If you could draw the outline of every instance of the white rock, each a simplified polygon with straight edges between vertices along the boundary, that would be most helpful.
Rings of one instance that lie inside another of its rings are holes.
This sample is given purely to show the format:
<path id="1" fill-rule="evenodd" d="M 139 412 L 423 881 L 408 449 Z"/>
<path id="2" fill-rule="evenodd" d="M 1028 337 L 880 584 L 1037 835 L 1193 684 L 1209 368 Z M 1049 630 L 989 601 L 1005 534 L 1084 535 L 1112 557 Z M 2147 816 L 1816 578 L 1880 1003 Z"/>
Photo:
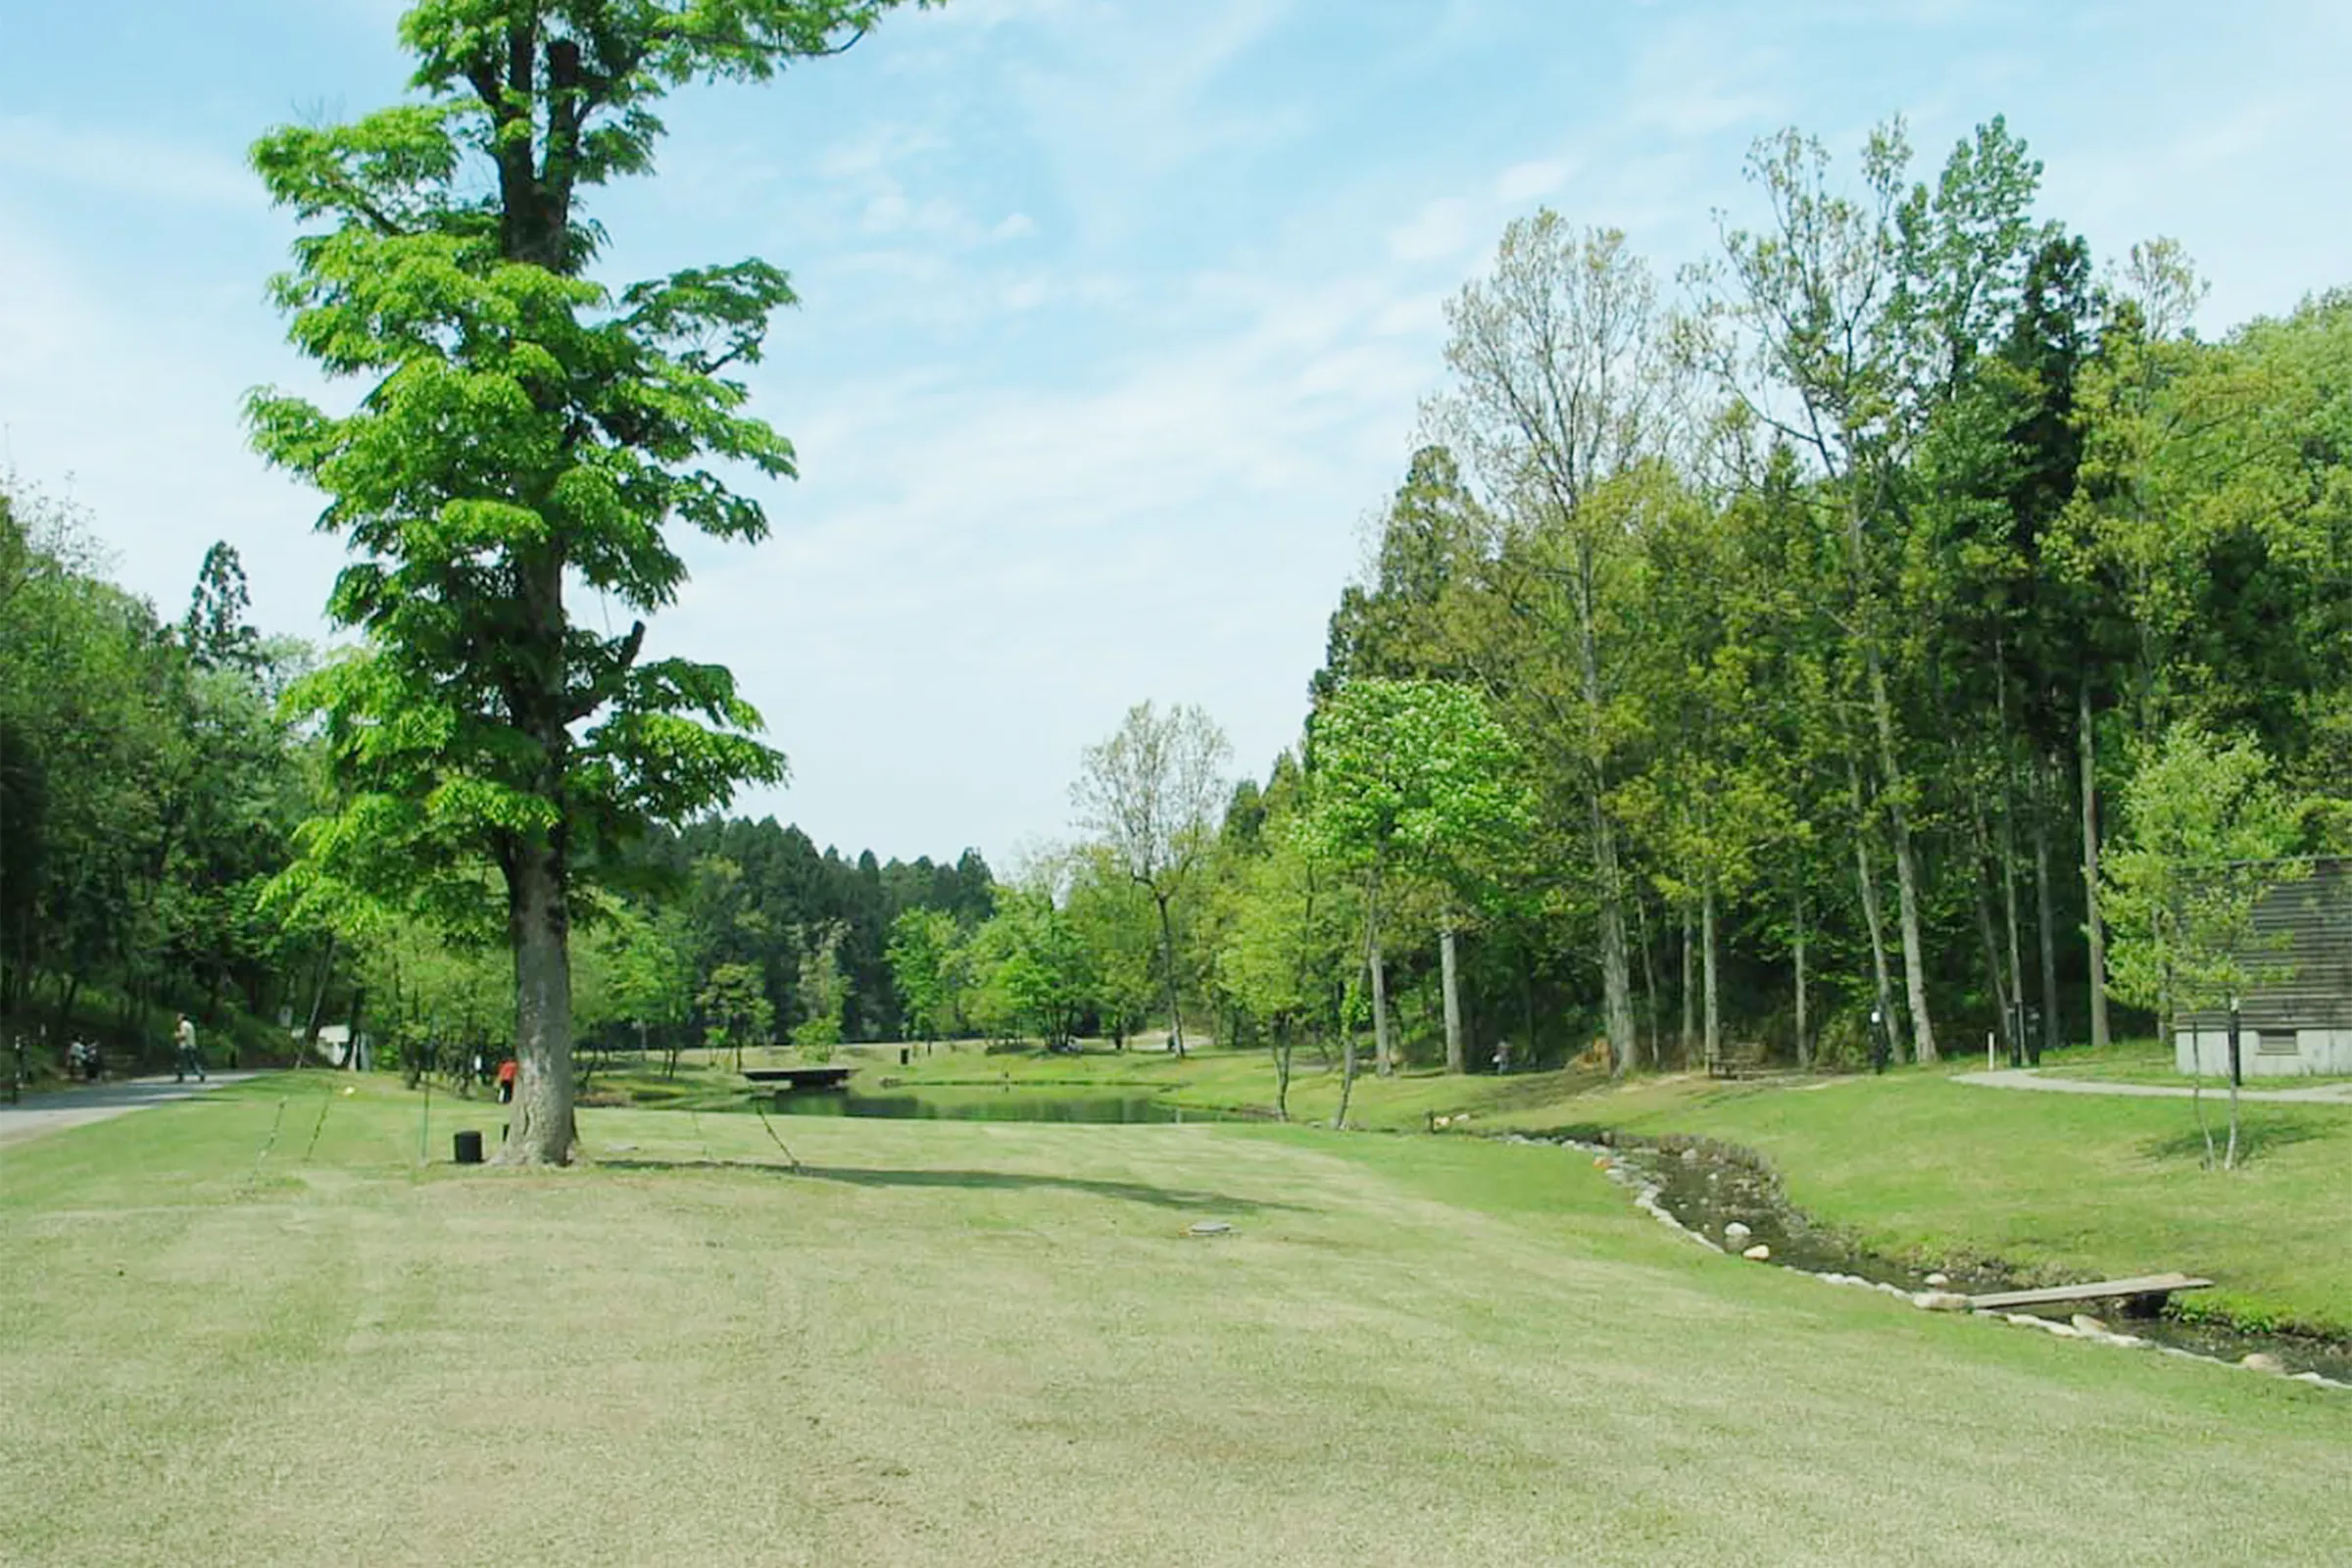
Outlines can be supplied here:
<path id="1" fill-rule="evenodd" d="M 1695 1148 L 1687 1148 L 1680 1154 L 1681 1161 L 1686 1164 L 1695 1164 L 1699 1162 L 1699 1153 Z"/>
<path id="2" fill-rule="evenodd" d="M 1925 1276 L 1924 1284 L 1933 1289 L 1939 1289 L 1949 1284 L 1949 1279 L 1947 1275 L 1941 1272 L 1932 1272 Z"/>
<path id="3" fill-rule="evenodd" d="M 1967 1297 L 1955 1293 L 1936 1291 L 1920 1292 L 1910 1298 L 1913 1303 L 1926 1311 L 1956 1312 L 1968 1310 L 1970 1302 Z"/>
<path id="4" fill-rule="evenodd" d="M 1741 1253 L 1742 1257 L 1749 1260 L 1760 1261 L 1770 1260 L 1771 1250 L 1767 1245 L 1759 1243 L 1744 1250 Z"/>
<path id="5" fill-rule="evenodd" d="M 1744 1241 L 1752 1235 L 1752 1229 L 1744 1223 L 1735 1220 L 1725 1225 L 1723 1233 L 1727 1242 L 1736 1242 Z"/>
<path id="6" fill-rule="evenodd" d="M 2086 1335 L 2111 1335 L 2112 1331 L 2107 1323 L 2097 1317 L 2086 1314 L 2077 1313 L 2071 1317 L 2070 1322 L 2078 1331 Z"/>
<path id="7" fill-rule="evenodd" d="M 2282 1361 L 2277 1356 L 2267 1352 L 2256 1351 L 2249 1353 L 2240 1359 L 2239 1365 L 2247 1369 L 2278 1375 L 2285 1375 L 2286 1369 Z"/>

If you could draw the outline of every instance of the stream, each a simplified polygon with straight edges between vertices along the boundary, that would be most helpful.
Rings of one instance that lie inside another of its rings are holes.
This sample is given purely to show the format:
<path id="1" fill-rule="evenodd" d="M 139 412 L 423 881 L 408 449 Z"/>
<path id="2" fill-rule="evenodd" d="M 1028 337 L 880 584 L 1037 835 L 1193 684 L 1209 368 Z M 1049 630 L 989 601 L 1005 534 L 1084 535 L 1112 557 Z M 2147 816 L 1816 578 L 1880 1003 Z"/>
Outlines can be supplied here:
<path id="1" fill-rule="evenodd" d="M 1573 1129 L 1530 1142 L 1550 1142 L 1582 1150 L 1612 1163 L 1616 1176 L 1679 1228 L 1735 1255 L 1757 1244 L 1770 1249 L 1770 1262 L 1845 1282 L 1871 1285 L 1904 1294 L 1940 1290 L 1973 1296 L 2065 1282 L 2047 1278 L 2023 1279 L 1989 1259 L 1939 1264 L 1911 1264 L 1860 1248 L 1834 1230 L 1816 1225 L 1788 1201 L 1779 1176 L 1762 1156 L 1749 1150 L 1709 1140 L 1674 1137 L 1653 1140 L 1603 1129 Z M 2129 1315 L 2122 1301 L 2044 1306 L 2028 1313 L 2060 1331 L 2080 1333 L 2075 1317 L 2094 1307 L 2099 1328 L 2172 1351 L 2233 1364 L 2254 1353 L 2275 1357 L 2288 1376 L 2309 1375 L 2352 1389 L 2352 1344 L 2295 1334 L 2251 1332 L 2168 1308 L 2158 1316 Z M 1747 1227 L 1727 1237 L 1726 1226 Z"/>

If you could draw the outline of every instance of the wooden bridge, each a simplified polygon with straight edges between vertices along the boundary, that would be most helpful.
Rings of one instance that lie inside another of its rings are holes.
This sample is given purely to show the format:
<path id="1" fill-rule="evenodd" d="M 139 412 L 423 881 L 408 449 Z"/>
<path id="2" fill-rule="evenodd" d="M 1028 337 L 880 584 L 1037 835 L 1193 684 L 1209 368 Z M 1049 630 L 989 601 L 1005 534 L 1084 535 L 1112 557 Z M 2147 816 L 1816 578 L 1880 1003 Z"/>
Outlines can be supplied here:
<path id="1" fill-rule="evenodd" d="M 2210 1287 L 2212 1281 L 2177 1273 L 2166 1274 L 2041 1289 L 1994 1293 L 1969 1297 L 1973 1308 L 2002 1310 L 2124 1298 L 2143 1311 L 2152 1312 L 2174 1292 Z"/>
<path id="2" fill-rule="evenodd" d="M 845 1088 L 854 1070 L 851 1066 L 814 1066 L 807 1067 L 743 1068 L 742 1075 L 752 1083 L 769 1086 L 785 1091 L 827 1090 Z"/>

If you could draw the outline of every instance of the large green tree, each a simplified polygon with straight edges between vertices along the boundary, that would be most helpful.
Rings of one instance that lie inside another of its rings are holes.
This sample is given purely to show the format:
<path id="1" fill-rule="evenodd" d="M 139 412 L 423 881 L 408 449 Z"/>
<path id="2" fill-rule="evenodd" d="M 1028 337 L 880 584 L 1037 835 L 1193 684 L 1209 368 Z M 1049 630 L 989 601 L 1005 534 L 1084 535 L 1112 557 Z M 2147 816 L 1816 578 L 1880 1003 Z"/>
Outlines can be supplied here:
<path id="1" fill-rule="evenodd" d="M 1177 704 L 1162 711 L 1147 701 L 1130 709 L 1116 733 L 1082 753 L 1082 773 L 1070 790 L 1084 829 L 1104 847 L 1133 882 L 1148 892 L 1158 911 L 1171 1049 L 1181 1055 L 1184 1050 L 1174 904 L 1188 886 L 1213 837 L 1228 784 L 1222 770 L 1232 756 L 1228 737 L 1203 709 Z"/>
<path id="2" fill-rule="evenodd" d="M 281 127 L 257 143 L 252 160 L 273 198 L 307 225 L 273 290 L 298 347 L 328 373 L 366 386 L 348 414 L 265 390 L 248 407 L 256 447 L 331 498 L 320 522 L 353 550 L 328 605 L 333 620 L 366 633 L 363 649 L 308 685 L 347 789 L 339 810 L 308 836 L 308 853 L 361 882 L 429 896 L 464 888 L 441 874 L 487 858 L 504 877 L 516 984 L 515 1042 L 521 1072 L 508 1161 L 564 1162 L 574 1147 L 567 928 L 596 851 L 641 826 L 720 805 L 740 781 L 778 779 L 782 758 L 750 737 L 759 720 L 718 664 L 642 658 L 645 622 L 603 636 L 572 619 L 566 591 L 595 590 L 644 616 L 672 602 L 685 570 L 663 528 L 674 521 L 718 539 L 757 541 L 767 526 L 760 504 L 727 488 L 718 466 L 790 476 L 790 444 L 743 410 L 747 391 L 727 370 L 759 359 L 769 315 L 793 299 L 784 273 L 760 260 L 696 268 L 615 289 L 585 276 L 604 235 L 579 205 L 585 192 L 652 167 L 662 97 L 690 81 L 764 79 L 791 63 L 847 48 L 898 0 L 421 0 L 401 19 L 417 98 L 344 125 Z"/>
<path id="3" fill-rule="evenodd" d="M 1382 921 L 1385 885 L 1400 873 L 1455 884 L 1470 883 L 1482 861 L 1492 861 L 1532 827 L 1533 811 L 1522 784 L 1518 749 L 1475 689 L 1441 681 L 1352 680 L 1334 693 L 1315 715 L 1310 735 L 1308 806 L 1296 827 L 1301 844 L 1317 860 L 1360 877 L 1363 891 L 1363 952 L 1371 984 L 1377 1062 L 1381 1073 L 1393 1072 L 1396 1059 L 1387 1002 Z"/>

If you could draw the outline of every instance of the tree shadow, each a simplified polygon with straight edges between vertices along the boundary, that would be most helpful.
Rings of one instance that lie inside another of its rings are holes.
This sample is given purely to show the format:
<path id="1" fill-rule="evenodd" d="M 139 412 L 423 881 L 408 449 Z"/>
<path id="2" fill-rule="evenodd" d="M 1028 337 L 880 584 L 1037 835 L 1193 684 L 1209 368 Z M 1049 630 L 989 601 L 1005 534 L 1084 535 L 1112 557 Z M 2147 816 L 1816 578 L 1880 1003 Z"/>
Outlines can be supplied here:
<path id="1" fill-rule="evenodd" d="M 2241 1114 L 2238 1137 L 2238 1162 L 2241 1166 L 2265 1154 L 2294 1145 L 2338 1135 L 2343 1130 L 2340 1124 L 2314 1116 L 2273 1112 Z M 2152 1160 L 2203 1159 L 2206 1140 L 2192 1124 L 2179 1133 L 2146 1140 L 2141 1145 L 2141 1153 Z M 2217 1154 L 2228 1146 L 2226 1102 L 2212 1121 L 2214 1145 Z"/>
<path id="2" fill-rule="evenodd" d="M 776 1161 L 701 1158 L 660 1159 L 640 1158 L 595 1159 L 597 1168 L 628 1171 L 729 1170 L 878 1188 L 951 1188 L 973 1191 L 1060 1191 L 1176 1210 L 1246 1214 L 1311 1211 L 1307 1206 L 1275 1200 L 1246 1199 L 1199 1189 L 1167 1188 L 1142 1183 L 1012 1172 L 964 1169 L 882 1169 L 788 1164 Z"/>

